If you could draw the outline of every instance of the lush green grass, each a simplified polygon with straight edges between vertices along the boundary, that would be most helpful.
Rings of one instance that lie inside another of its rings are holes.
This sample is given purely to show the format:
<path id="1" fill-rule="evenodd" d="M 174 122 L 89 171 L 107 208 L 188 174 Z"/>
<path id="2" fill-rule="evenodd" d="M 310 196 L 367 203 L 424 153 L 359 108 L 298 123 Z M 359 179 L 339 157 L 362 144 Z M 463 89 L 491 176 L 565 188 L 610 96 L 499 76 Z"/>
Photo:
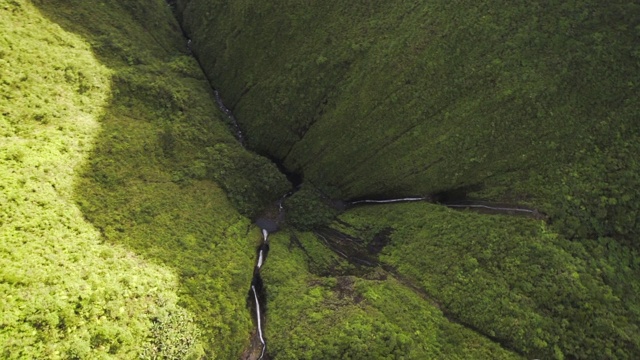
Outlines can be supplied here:
<path id="1" fill-rule="evenodd" d="M 207 81 L 187 49 L 186 43 L 168 6 L 161 0 L 98 3 L 79 1 L 8 1 L 0 6 L 2 79 L 0 86 L 1 127 L 2 275 L 2 358 L 137 358 L 237 357 L 248 343 L 252 325 L 245 301 L 254 262 L 254 247 L 261 236 L 243 214 L 252 215 L 289 188 L 284 176 L 267 160 L 242 149 L 220 117 Z"/>
<path id="2" fill-rule="evenodd" d="M 170 268 L 151 263 L 121 246 L 106 243 L 96 228 L 86 220 L 74 200 L 74 183 L 76 172 L 89 155 L 94 139 L 100 132 L 100 121 L 111 94 L 110 77 L 112 72 L 95 58 L 86 40 L 61 28 L 46 18 L 27 1 L 2 2 L 0 11 L 0 229 L 0 357 L 7 359 L 28 359 L 129 358 L 185 357 L 200 354 L 199 331 L 193 323 L 193 315 L 178 305 L 178 286 L 176 273 Z"/>
<path id="3" fill-rule="evenodd" d="M 269 258 L 262 270 L 268 294 L 268 301 L 266 331 L 270 354 L 279 359 L 445 359 L 514 359 L 519 357 L 503 349 L 486 338 L 455 323 L 448 321 L 432 303 L 391 277 L 381 269 L 371 269 L 362 277 L 353 276 L 348 273 L 362 273 L 331 252 L 312 233 L 300 233 L 293 235 L 298 240 L 292 240 L 290 234 L 284 232 L 271 237 L 271 249 Z M 336 276 L 329 273 L 344 275 Z"/>
<path id="4" fill-rule="evenodd" d="M 353 209 L 341 216 L 342 223 L 335 226 L 369 241 L 380 231 L 391 229 L 390 243 L 380 256 L 381 261 L 396 268 L 399 273 L 411 279 L 440 303 L 445 311 L 531 357 L 544 358 L 606 358 L 635 359 L 640 353 L 639 331 L 640 315 L 637 305 L 640 294 L 637 282 L 640 270 L 636 252 L 618 246 L 613 239 L 601 239 L 602 246 L 596 251 L 594 243 L 582 244 L 569 241 L 551 231 L 544 222 L 526 218 L 459 212 L 434 205 L 417 203 Z"/>

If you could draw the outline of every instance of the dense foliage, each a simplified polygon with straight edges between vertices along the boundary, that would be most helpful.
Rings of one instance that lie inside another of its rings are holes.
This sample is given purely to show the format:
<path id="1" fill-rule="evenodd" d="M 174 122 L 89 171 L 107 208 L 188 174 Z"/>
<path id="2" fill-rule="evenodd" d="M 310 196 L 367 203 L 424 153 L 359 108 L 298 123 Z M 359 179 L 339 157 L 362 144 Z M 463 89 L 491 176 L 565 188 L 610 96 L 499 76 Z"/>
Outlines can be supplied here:
<path id="1" fill-rule="evenodd" d="M 284 160 L 285 165 L 315 184 L 335 187 L 347 197 L 429 194 L 468 185 L 485 188 L 483 195 L 494 199 L 526 201 L 554 216 L 560 229 L 569 236 L 610 236 L 632 242 L 639 237 L 640 165 L 636 156 L 640 142 L 638 88 L 640 81 L 640 52 L 637 47 L 640 4 L 622 0 L 604 2 L 595 0 L 537 2 L 445 0 L 423 2 L 395 1 L 391 7 L 387 1 L 349 2 L 335 0 L 318 2 L 270 1 L 179 0 L 178 4 L 186 29 L 194 40 L 194 48 L 205 70 L 228 99 L 246 132 L 250 146 Z"/>
<path id="2" fill-rule="evenodd" d="M 470 198 L 525 204 L 543 212 L 548 222 L 459 213 L 424 205 L 349 210 L 332 226 L 370 244 L 354 243 L 353 249 L 376 248 L 375 239 L 387 232 L 392 244 L 379 255 L 383 264 L 436 300 L 445 312 L 494 340 L 529 357 L 554 358 L 638 358 L 640 336 L 638 239 L 640 235 L 640 127 L 638 25 L 640 6 L 634 2 L 582 0 L 576 2 L 446 1 L 350 2 L 178 0 L 178 11 L 206 73 L 222 90 L 246 131 L 249 146 L 283 160 L 288 170 L 303 174 L 306 181 L 327 189 L 334 199 L 441 194 L 464 188 Z M 316 206 L 299 219 L 314 227 Z M 345 270 L 338 266 L 324 275 Z"/>
<path id="3" fill-rule="evenodd" d="M 310 183 L 306 183 L 291 196 L 284 200 L 284 206 L 287 216 L 287 223 L 292 225 L 301 230 L 310 230 L 324 225 L 328 225 L 334 218 L 338 212 L 332 205 L 329 199 L 326 199 L 322 192 Z"/>
<path id="4" fill-rule="evenodd" d="M 513 359 L 520 358 L 479 334 L 445 318 L 440 310 L 427 298 L 405 286 L 382 269 L 368 269 L 359 277 L 348 274 L 362 273 L 363 269 L 358 270 L 334 254 L 311 233 L 287 234 L 283 233 L 272 237 L 269 261 L 262 270 L 268 293 L 268 320 L 266 326 L 270 352 L 277 359 L 428 359 L 432 358 L 455 359 Z M 332 273 L 341 275 L 319 275 Z"/>
<path id="5" fill-rule="evenodd" d="M 640 313 L 637 305 L 640 295 L 636 280 L 640 274 L 640 265 L 636 253 L 620 247 L 611 239 L 600 239 L 609 249 L 609 258 L 603 257 L 604 245 L 600 250 L 592 249 L 595 244 L 571 242 L 553 233 L 542 221 L 519 217 L 459 212 L 429 204 L 405 204 L 354 209 L 340 217 L 341 223 L 334 226 L 370 241 L 380 230 L 391 228 L 390 243 L 383 251 L 380 260 L 416 282 L 442 305 L 443 310 L 530 357 L 555 359 L 574 358 L 586 359 L 599 358 L 634 359 L 640 355 Z"/>
<path id="6" fill-rule="evenodd" d="M 0 0 L 0 358 L 99 358 L 237 358 L 249 344 L 254 327 L 246 298 L 261 234 L 248 220 L 287 192 L 289 185 L 273 163 L 241 147 L 217 109 L 208 79 L 213 79 L 246 131 L 249 147 L 278 160 L 308 181 L 284 203 L 288 224 L 311 232 L 294 232 L 285 223 L 283 233 L 271 235 L 271 253 L 262 271 L 268 299 L 265 328 L 269 352 L 279 359 L 383 359 L 640 358 L 640 261 L 637 254 L 640 231 L 640 144 L 638 89 L 640 83 L 639 6 L 631 2 L 583 0 L 575 2 L 451 1 L 323 2 L 188 0 L 173 1 L 206 75 L 195 61 L 167 2 L 159 0 L 108 1 L 66 0 Z M 465 187 L 472 197 L 527 204 L 546 213 L 545 220 L 454 211 L 429 203 L 357 207 L 338 215 L 329 198 L 431 194 Z"/>
<path id="7" fill-rule="evenodd" d="M 43 16 L 27 1 L 2 2 L 0 12 L 0 206 L 0 357 L 4 359 L 32 359 L 155 358 L 187 358 L 201 354 L 199 330 L 194 324 L 192 314 L 178 305 L 177 276 L 172 269 L 148 261 L 121 246 L 106 243 L 96 228 L 86 221 L 74 200 L 75 173 L 86 159 L 100 128 L 99 120 L 112 91 L 109 80 L 112 72 L 96 59 L 85 39 L 61 28 Z"/>
<path id="8" fill-rule="evenodd" d="M 1 273 L 0 290 L 2 321 L 0 328 L 3 358 L 97 358 L 111 355 L 120 358 L 144 358 L 237 357 L 247 344 L 252 326 L 249 312 L 245 308 L 245 293 L 252 276 L 253 245 L 261 236 L 235 208 L 249 215 L 278 198 L 289 185 L 270 161 L 242 149 L 220 117 L 208 83 L 193 58 L 170 10 L 162 0 L 97 3 L 80 1 L 4 1 L 1 8 L 1 141 Z"/>

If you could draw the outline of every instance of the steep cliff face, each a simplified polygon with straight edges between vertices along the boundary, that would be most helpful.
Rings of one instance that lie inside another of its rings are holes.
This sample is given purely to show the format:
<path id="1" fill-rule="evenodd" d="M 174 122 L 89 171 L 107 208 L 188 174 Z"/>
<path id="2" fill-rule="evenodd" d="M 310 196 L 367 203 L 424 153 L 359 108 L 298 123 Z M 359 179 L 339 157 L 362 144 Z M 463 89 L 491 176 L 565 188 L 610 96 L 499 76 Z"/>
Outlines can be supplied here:
<path id="1" fill-rule="evenodd" d="M 428 204 L 348 210 L 330 225 L 331 231 L 292 235 L 287 256 L 274 255 L 263 276 L 270 289 L 272 337 L 271 348 L 277 357 L 296 358 L 303 354 L 320 358 L 348 353 L 358 346 L 353 331 L 372 339 L 390 329 L 405 340 L 388 337 L 367 350 L 385 357 L 396 351 L 409 357 L 428 358 L 449 347 L 449 338 L 415 340 L 412 334 L 434 332 L 409 321 L 395 322 L 398 306 L 377 301 L 394 298 L 386 291 L 397 285 L 415 295 L 436 303 L 449 318 L 528 358 L 637 358 L 640 289 L 637 285 L 640 200 L 640 139 L 638 90 L 640 85 L 639 5 L 623 1 L 532 2 L 494 1 L 364 2 L 324 1 L 320 2 L 177 0 L 178 14 L 208 77 L 221 92 L 246 131 L 249 148 L 282 160 L 288 170 L 304 174 L 304 184 L 339 199 L 398 195 L 434 195 L 437 199 L 460 193 L 474 198 L 526 204 L 547 213 L 547 222 L 469 214 L 462 215 Z M 377 258 L 379 269 L 364 274 L 326 255 L 320 243 L 341 250 L 376 246 L 378 240 L 388 243 Z M 287 338 L 277 331 L 286 326 L 299 330 Z M 414 354 L 403 346 L 413 341 L 422 348 Z M 452 358 L 458 356 L 451 349 L 441 352 Z M 459 357 L 479 358 L 483 355 L 468 353 Z M 417 314 L 424 302 L 407 312 Z M 376 316 L 360 318 L 359 311 Z"/>
<path id="2" fill-rule="evenodd" d="M 569 231 L 591 235 L 612 234 L 617 228 L 632 228 L 637 235 L 638 225 L 616 216 L 622 204 L 591 199 L 625 193 L 621 209 L 637 211 L 638 193 L 621 190 L 631 184 L 638 185 L 638 163 L 631 154 L 638 150 L 638 87 L 640 76 L 637 46 L 638 5 L 620 1 L 605 4 L 597 1 L 534 3 L 452 1 L 412 2 L 354 2 L 327 1 L 311 3 L 191 0 L 178 1 L 179 13 L 207 74 L 220 89 L 248 133 L 249 146 L 283 160 L 288 169 L 303 173 L 306 179 L 335 197 L 350 198 L 374 195 L 428 194 L 465 186 L 475 186 L 483 197 L 529 201 L 574 227 Z M 589 217 L 600 217 L 608 223 L 607 229 L 595 229 L 585 217 L 567 215 L 585 206 Z M 624 162 L 624 169 L 610 162 Z M 601 207 L 610 213 L 603 217 Z"/>
<path id="3" fill-rule="evenodd" d="M 249 133 L 249 142 L 257 149 L 283 159 L 289 168 L 303 171 L 309 180 L 336 186 L 348 197 L 392 191 L 429 192 L 481 182 L 491 175 L 515 169 L 538 168 L 547 161 L 570 161 L 574 152 L 582 147 L 600 121 L 608 121 L 612 135 L 625 123 L 630 124 L 629 114 L 614 114 L 635 92 L 638 81 L 633 19 L 624 15 L 634 7 L 585 1 L 580 4 L 515 4 L 511 2 L 432 2 L 418 5 L 408 1 L 393 5 L 381 1 L 356 4 L 333 1 L 311 4 L 209 1 L 180 1 L 184 22 L 194 41 L 194 46 L 211 78 L 220 86 Z"/>

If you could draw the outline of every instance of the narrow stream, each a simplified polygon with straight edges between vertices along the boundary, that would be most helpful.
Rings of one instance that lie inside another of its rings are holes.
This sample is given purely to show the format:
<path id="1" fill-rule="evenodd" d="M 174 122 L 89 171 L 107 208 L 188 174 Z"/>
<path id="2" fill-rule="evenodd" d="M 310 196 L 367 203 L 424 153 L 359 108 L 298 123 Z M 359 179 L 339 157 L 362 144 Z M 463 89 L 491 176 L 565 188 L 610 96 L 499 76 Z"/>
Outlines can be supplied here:
<path id="1" fill-rule="evenodd" d="M 428 199 L 425 197 L 407 197 L 405 198 L 386 199 L 378 200 L 368 199 L 352 201 L 347 203 L 348 205 L 369 204 L 376 204 L 393 203 L 410 202 L 423 201 Z"/>
<path id="2" fill-rule="evenodd" d="M 252 347 L 255 348 L 258 343 L 260 347 L 259 352 L 252 351 L 243 359 L 258 360 L 268 360 L 267 346 L 265 338 L 264 329 L 266 302 L 266 293 L 260 271 L 266 260 L 270 249 L 269 242 L 269 233 L 278 231 L 279 225 L 284 219 L 284 208 L 283 203 L 285 199 L 292 195 L 299 188 L 294 188 L 282 196 L 275 205 L 277 206 L 278 210 L 277 218 L 274 220 L 266 218 L 259 218 L 253 223 L 257 226 L 261 228 L 263 238 L 261 243 L 257 249 L 257 258 L 252 281 L 248 297 L 248 301 L 254 310 L 253 314 L 256 326 L 256 333 L 252 342 Z"/>
<path id="3" fill-rule="evenodd" d="M 265 317 L 264 310 L 266 306 L 266 296 L 262 279 L 260 274 L 260 270 L 266 260 L 269 250 L 268 237 L 269 233 L 266 229 L 262 229 L 263 238 L 261 243 L 258 248 L 258 256 L 254 270 L 254 274 L 248 296 L 252 307 L 255 311 L 254 314 L 256 325 L 257 337 L 260 346 L 259 355 L 249 354 L 247 358 L 253 358 L 252 355 L 257 356 L 256 359 L 261 360 L 268 359 L 266 352 L 267 346 L 265 339 L 263 326 Z"/>
<path id="4" fill-rule="evenodd" d="M 214 88 L 213 90 L 216 102 L 221 111 L 225 114 L 230 121 L 234 131 L 237 139 L 244 148 L 245 145 L 245 138 L 243 133 L 238 123 L 236 118 L 230 109 L 228 109 L 224 103 L 220 94 L 218 90 Z"/>
<path id="5" fill-rule="evenodd" d="M 247 299 L 253 311 L 253 316 L 256 326 L 256 331 L 251 341 L 251 347 L 244 354 L 243 359 L 252 360 L 267 360 L 270 358 L 267 349 L 267 343 L 265 335 L 264 328 L 267 299 L 266 293 L 260 271 L 266 261 L 269 250 L 269 234 L 278 231 L 280 223 L 284 222 L 284 201 L 296 192 L 300 187 L 301 178 L 297 178 L 296 174 L 288 174 L 284 169 L 280 169 L 286 174 L 288 179 L 293 183 L 293 188 L 289 191 L 281 196 L 279 200 L 273 205 L 277 206 L 277 215 L 275 219 L 267 217 L 260 217 L 255 220 L 254 224 L 260 228 L 263 236 L 261 244 L 257 248 L 256 262 L 250 287 Z M 217 104 L 219 108 L 230 120 L 237 139 L 244 148 L 245 145 L 245 138 L 232 111 L 226 107 L 218 90 L 214 89 L 214 93 Z"/>
<path id="6" fill-rule="evenodd" d="M 508 213 L 506 214 L 517 213 L 528 214 L 532 216 L 543 216 L 538 210 L 534 209 L 526 208 L 508 204 L 493 204 L 484 202 L 476 201 L 461 201 L 463 202 L 451 203 L 443 203 L 442 205 L 446 206 L 450 208 L 459 209 L 475 209 L 481 211 L 500 213 Z"/>
<path id="7" fill-rule="evenodd" d="M 514 204 L 509 204 L 493 203 L 476 200 L 439 201 L 435 201 L 430 197 L 407 197 L 403 198 L 379 199 L 366 199 L 353 201 L 344 203 L 349 206 L 372 204 L 383 204 L 426 201 L 444 206 L 450 208 L 458 210 L 473 210 L 477 212 L 490 214 L 520 215 L 538 219 L 545 219 L 546 215 L 536 209 L 529 208 Z"/>
<path id="8" fill-rule="evenodd" d="M 277 210 L 277 219 L 261 218 L 256 219 L 255 223 L 262 231 L 262 241 L 257 248 L 256 261 L 254 268 L 253 276 L 247 296 L 247 302 L 252 311 L 252 316 L 255 322 L 256 329 L 249 348 L 245 350 L 242 359 L 251 360 L 270 360 L 267 348 L 267 343 L 264 328 L 267 300 L 266 292 L 260 272 L 266 261 L 269 250 L 269 234 L 278 231 L 279 225 L 284 222 L 284 205 L 285 200 L 299 190 L 302 182 L 302 177 L 297 174 L 288 173 L 279 162 L 274 161 L 293 184 L 293 189 L 282 195 L 276 204 Z M 441 201 L 437 195 L 381 199 L 361 199 L 349 201 L 339 201 L 347 207 L 382 204 L 425 201 L 461 210 L 472 209 L 482 212 L 495 213 L 520 214 L 538 218 L 545 216 L 536 210 L 508 204 L 496 204 L 467 200 L 464 196 L 453 201 Z M 216 102 L 219 108 L 226 116 L 239 143 L 244 147 L 246 139 L 233 112 L 225 105 L 219 91 L 212 87 Z M 370 267 L 380 265 L 372 259 L 353 257 L 341 251 L 338 247 L 332 246 L 324 235 L 316 233 L 329 249 L 353 263 Z M 168 5 L 175 9 L 175 1 L 168 0 Z M 187 39 L 187 46 L 191 52 L 191 40 Z"/>

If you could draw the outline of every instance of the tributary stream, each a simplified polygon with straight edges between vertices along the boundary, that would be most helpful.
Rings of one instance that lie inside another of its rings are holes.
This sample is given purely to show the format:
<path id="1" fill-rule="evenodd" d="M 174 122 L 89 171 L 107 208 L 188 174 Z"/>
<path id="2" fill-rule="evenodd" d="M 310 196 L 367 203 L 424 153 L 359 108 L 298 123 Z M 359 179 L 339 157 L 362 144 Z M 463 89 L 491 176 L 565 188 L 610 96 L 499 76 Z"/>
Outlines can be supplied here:
<path id="1" fill-rule="evenodd" d="M 267 344 L 264 326 L 266 318 L 265 314 L 267 295 L 260 272 L 266 261 L 269 250 L 269 234 L 278 230 L 285 216 L 283 203 L 300 188 L 297 184 L 293 189 L 284 194 L 276 204 L 278 214 L 276 219 L 260 218 L 256 219 L 255 225 L 261 228 L 262 234 L 262 240 L 257 249 L 253 277 L 247 297 L 252 313 L 256 328 L 251 343 L 251 348 L 246 350 L 243 359 L 252 360 L 265 360 L 270 358 L 267 349 Z M 453 209 L 464 210 L 473 210 L 488 213 L 498 213 L 514 215 L 522 215 L 539 218 L 545 216 L 536 210 L 508 204 L 494 204 L 486 202 L 472 201 L 462 198 L 455 201 L 436 201 L 433 196 L 414 196 L 410 197 L 379 199 L 362 199 L 350 201 L 337 201 L 347 208 L 359 206 L 370 206 L 374 205 L 425 201 L 439 204 Z M 239 142 L 244 146 L 245 137 L 232 111 L 226 107 L 218 90 L 214 90 L 216 101 L 221 111 L 231 120 L 231 124 Z M 334 246 L 327 241 L 321 233 L 316 233 L 319 239 L 323 240 L 328 248 L 340 256 L 355 264 L 366 266 L 374 266 L 381 265 L 363 258 L 348 255 L 338 247 Z"/>
<path id="2" fill-rule="evenodd" d="M 261 269 L 265 264 L 269 250 L 269 234 L 278 230 L 279 224 L 284 221 L 284 201 L 299 189 L 299 184 L 296 184 L 293 189 L 283 195 L 277 203 L 278 211 L 277 219 L 273 220 L 264 218 L 258 218 L 254 224 L 262 229 L 262 240 L 257 249 L 256 260 L 252 279 L 249 289 L 247 298 L 249 306 L 252 310 L 252 316 L 255 322 L 256 329 L 249 348 L 243 353 L 243 359 L 250 360 L 266 360 L 270 358 L 267 349 L 267 342 L 264 330 L 266 302 L 267 296 L 260 273 Z M 347 208 L 351 207 L 408 202 L 426 201 L 461 210 L 468 209 L 488 213 L 499 213 L 513 215 L 521 215 L 544 219 L 545 215 L 536 210 L 509 204 L 496 204 L 467 200 L 464 196 L 454 201 L 439 201 L 436 196 L 415 196 L 409 197 L 378 199 L 361 199 L 349 201 L 337 201 Z M 226 106 L 219 91 L 212 86 L 214 96 L 218 106 L 228 119 L 237 139 L 244 148 L 246 137 L 231 109 Z M 367 260 L 348 256 L 338 248 L 332 246 L 325 240 L 327 247 L 339 255 L 346 258 L 350 261 L 366 266 L 374 266 L 378 265 Z M 175 1 L 167 0 L 168 5 L 173 9 L 175 8 Z M 191 40 L 187 39 L 187 47 L 191 50 Z M 322 235 L 318 233 L 320 240 Z M 279 168 L 283 169 L 280 163 Z"/>

